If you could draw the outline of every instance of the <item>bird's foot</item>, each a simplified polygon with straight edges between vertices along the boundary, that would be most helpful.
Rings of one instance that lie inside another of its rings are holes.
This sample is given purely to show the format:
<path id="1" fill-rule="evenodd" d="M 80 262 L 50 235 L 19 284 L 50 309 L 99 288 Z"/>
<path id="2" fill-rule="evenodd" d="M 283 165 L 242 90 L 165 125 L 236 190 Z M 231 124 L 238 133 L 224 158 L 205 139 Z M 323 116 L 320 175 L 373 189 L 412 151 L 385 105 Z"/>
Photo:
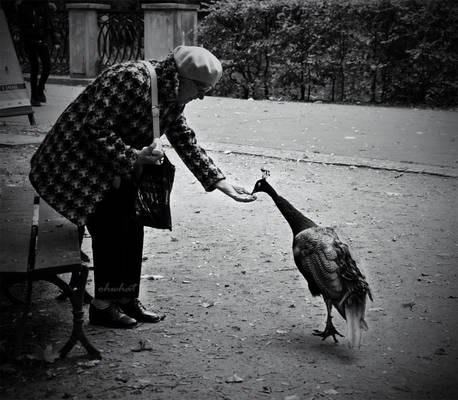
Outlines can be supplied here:
<path id="1" fill-rule="evenodd" d="M 338 332 L 332 323 L 327 323 L 324 331 L 314 330 L 313 335 L 322 337 L 322 340 L 325 340 L 327 337 L 332 336 L 333 338 L 335 343 L 339 343 L 336 337 L 336 335 L 343 337 L 345 337 L 343 335 Z"/>

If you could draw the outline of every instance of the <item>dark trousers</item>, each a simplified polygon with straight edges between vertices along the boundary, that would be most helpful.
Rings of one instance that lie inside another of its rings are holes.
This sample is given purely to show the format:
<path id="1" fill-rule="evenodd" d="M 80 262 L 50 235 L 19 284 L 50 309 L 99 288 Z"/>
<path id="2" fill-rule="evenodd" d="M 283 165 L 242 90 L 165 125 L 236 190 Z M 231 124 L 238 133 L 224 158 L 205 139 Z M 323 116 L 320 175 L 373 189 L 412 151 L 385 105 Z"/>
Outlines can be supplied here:
<path id="1" fill-rule="evenodd" d="M 30 65 L 30 81 L 32 97 L 34 97 L 44 90 L 45 84 L 49 76 L 51 68 L 51 63 L 49 49 L 47 44 L 43 42 L 26 41 L 24 44 L 24 49 L 27 55 Z M 40 60 L 42 69 L 40 78 L 38 82 L 39 66 Z"/>
<path id="2" fill-rule="evenodd" d="M 134 298 L 138 297 L 141 271 L 144 232 L 143 227 L 135 218 L 135 208 L 136 190 L 134 185 L 130 182 L 123 181 L 119 189 L 111 189 L 97 206 L 95 213 L 90 216 L 86 225 L 92 239 L 95 288 L 95 298 L 113 300 L 125 297 Z"/>

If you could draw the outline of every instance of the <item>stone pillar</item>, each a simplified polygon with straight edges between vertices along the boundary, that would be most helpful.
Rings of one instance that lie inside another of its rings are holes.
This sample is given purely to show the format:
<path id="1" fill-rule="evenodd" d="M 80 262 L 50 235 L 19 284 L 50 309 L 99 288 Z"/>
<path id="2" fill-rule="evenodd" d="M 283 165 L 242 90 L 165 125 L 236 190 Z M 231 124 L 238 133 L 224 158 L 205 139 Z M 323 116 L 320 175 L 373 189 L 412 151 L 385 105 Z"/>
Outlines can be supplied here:
<path id="1" fill-rule="evenodd" d="M 141 4 L 144 11 L 144 47 L 145 59 L 151 59 L 160 60 L 165 58 L 176 46 L 183 45 L 197 45 L 197 11 L 200 5 L 194 4 L 168 3 L 151 3 Z"/>
<path id="2" fill-rule="evenodd" d="M 109 10 L 111 6 L 106 4 L 92 3 L 68 3 L 67 7 L 69 14 L 69 33 L 70 77 L 83 77 L 90 78 L 95 77 L 98 73 L 99 58 L 98 53 L 97 42 L 99 30 L 97 20 L 97 10 Z"/>

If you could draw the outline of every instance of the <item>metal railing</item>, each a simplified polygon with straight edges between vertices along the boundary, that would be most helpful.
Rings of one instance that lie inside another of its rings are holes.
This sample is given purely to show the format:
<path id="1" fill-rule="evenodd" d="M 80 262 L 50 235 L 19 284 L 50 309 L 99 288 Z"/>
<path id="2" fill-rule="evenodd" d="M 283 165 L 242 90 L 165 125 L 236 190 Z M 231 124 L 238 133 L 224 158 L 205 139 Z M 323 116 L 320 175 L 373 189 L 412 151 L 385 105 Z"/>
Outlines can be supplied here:
<path id="1" fill-rule="evenodd" d="M 142 59 L 144 56 L 144 31 L 143 12 L 136 12 L 111 11 L 98 14 L 99 33 L 98 37 L 99 67 L 100 71 L 113 64 L 131 60 Z"/>
<path id="2" fill-rule="evenodd" d="M 110 11 L 98 13 L 98 23 L 99 29 L 98 42 L 99 72 L 114 64 L 131 60 L 142 59 L 144 55 L 144 24 L 142 11 Z M 69 75 L 69 20 L 67 11 L 57 11 L 52 18 L 58 46 L 49 45 L 51 61 L 51 74 L 62 75 Z M 17 20 L 20 16 L 13 10 L 9 10 L 7 17 L 16 52 L 23 72 L 30 73 L 30 65 L 22 42 Z"/>
<path id="3" fill-rule="evenodd" d="M 55 30 L 57 34 L 58 47 L 53 47 L 50 49 L 52 64 L 55 68 L 52 68 L 52 73 L 59 74 L 68 74 L 69 70 L 69 29 L 68 12 L 64 11 L 56 14 L 53 22 Z"/>

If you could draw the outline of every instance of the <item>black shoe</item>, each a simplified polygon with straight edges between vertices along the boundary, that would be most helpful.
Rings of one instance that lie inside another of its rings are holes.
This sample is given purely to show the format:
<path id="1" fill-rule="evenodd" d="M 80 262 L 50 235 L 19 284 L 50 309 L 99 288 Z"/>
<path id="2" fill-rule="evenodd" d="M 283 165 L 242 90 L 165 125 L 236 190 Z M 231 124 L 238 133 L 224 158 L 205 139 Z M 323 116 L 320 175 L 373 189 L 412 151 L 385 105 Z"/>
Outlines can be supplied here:
<path id="1" fill-rule="evenodd" d="M 92 303 L 89 308 L 89 319 L 90 323 L 95 325 L 99 325 L 111 328 L 130 328 L 136 325 L 137 321 L 123 313 L 116 304 L 110 304 L 109 308 L 102 309 L 98 309 Z"/>
<path id="2" fill-rule="evenodd" d="M 86 263 L 90 263 L 90 258 L 86 253 L 81 250 L 80 251 L 80 257 L 82 262 Z"/>
<path id="3" fill-rule="evenodd" d="M 165 318 L 165 314 L 152 312 L 146 310 L 146 309 L 139 300 L 140 299 L 135 298 L 130 301 L 126 304 L 118 304 L 122 312 L 138 321 L 139 322 L 156 323 L 161 321 Z"/>
<path id="4" fill-rule="evenodd" d="M 40 100 L 39 100 L 37 96 L 35 96 L 31 98 L 31 105 L 34 106 L 41 106 Z"/>
<path id="5" fill-rule="evenodd" d="M 37 97 L 38 101 L 42 103 L 46 103 L 47 100 L 43 90 L 42 90 L 38 93 Z"/>

